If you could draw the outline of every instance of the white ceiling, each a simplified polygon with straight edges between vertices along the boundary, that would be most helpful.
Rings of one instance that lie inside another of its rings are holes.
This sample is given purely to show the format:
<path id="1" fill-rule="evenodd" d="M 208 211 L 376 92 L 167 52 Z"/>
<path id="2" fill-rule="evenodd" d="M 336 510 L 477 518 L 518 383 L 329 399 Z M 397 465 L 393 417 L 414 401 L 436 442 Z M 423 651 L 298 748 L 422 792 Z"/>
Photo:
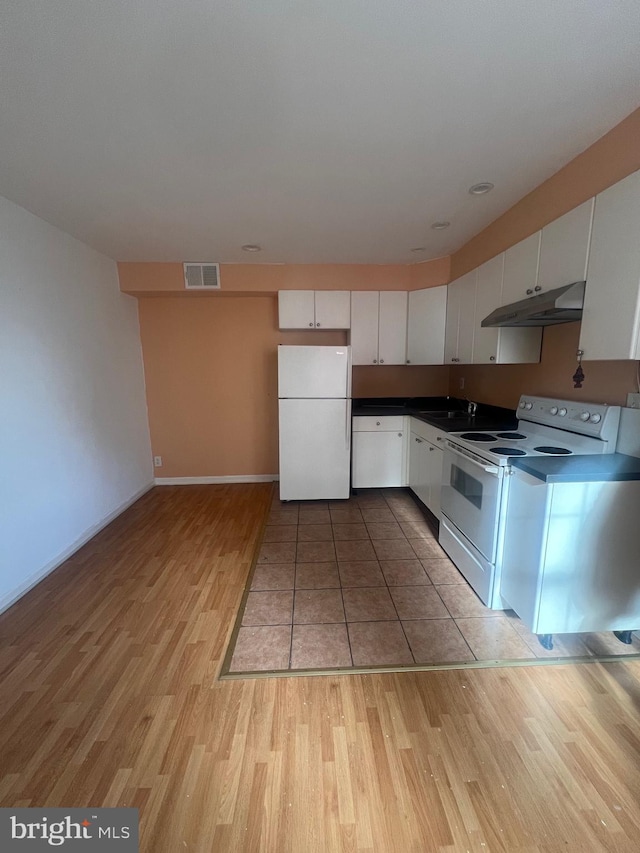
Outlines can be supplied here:
<path id="1" fill-rule="evenodd" d="M 640 104 L 640 2 L 634 0 L 224 0 L 6 0 L 0 13 L 0 193 L 118 260 L 327 263 L 411 262 L 450 253 L 622 119 Z M 471 197 L 466 189 L 478 181 L 492 181 L 497 188 L 487 196 Z M 443 218 L 453 222 L 446 232 L 432 232 L 429 224 Z M 248 256 L 239 249 L 245 243 L 261 243 L 262 253 Z M 422 256 L 411 252 L 412 247 L 426 247 Z"/>

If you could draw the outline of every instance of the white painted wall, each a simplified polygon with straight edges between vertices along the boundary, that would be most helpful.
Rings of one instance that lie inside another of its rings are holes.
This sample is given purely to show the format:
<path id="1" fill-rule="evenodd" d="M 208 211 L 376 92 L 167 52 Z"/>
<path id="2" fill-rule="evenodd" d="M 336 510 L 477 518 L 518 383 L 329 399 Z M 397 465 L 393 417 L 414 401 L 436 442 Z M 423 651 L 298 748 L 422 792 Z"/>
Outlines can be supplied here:
<path id="1" fill-rule="evenodd" d="M 151 485 L 153 476 L 136 299 L 119 292 L 116 263 L 0 196 L 0 611 L 10 604 Z"/>

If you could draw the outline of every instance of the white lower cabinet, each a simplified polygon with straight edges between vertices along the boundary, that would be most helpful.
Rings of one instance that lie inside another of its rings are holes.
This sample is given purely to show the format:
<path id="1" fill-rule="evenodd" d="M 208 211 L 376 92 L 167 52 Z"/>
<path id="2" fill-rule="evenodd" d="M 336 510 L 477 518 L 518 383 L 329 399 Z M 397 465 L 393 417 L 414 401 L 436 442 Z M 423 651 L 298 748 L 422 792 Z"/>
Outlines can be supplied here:
<path id="1" fill-rule="evenodd" d="M 407 484 L 406 467 L 407 453 L 405 437 L 407 433 L 405 418 L 401 416 L 385 417 L 357 416 L 353 418 L 352 449 L 352 488 L 368 488 L 399 487 Z"/>
<path id="2" fill-rule="evenodd" d="M 409 487 L 437 518 L 440 519 L 440 498 L 443 460 L 444 452 L 440 445 L 446 434 L 438 429 L 412 418 L 411 423 L 409 450 Z"/>

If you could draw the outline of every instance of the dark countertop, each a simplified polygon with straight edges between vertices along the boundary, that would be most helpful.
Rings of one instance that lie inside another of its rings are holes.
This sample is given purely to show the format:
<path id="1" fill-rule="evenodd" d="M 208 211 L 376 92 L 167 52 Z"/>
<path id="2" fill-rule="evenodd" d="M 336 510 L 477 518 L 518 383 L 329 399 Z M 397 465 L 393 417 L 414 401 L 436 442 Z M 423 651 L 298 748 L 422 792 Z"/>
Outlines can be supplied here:
<path id="1" fill-rule="evenodd" d="M 565 456 L 559 457 L 533 456 L 510 459 L 511 465 L 546 483 L 594 482 L 640 480 L 640 458 L 617 453 L 611 454 Z"/>
<path id="2" fill-rule="evenodd" d="M 517 418 L 514 411 L 504 408 L 478 403 L 476 416 L 444 417 L 440 416 L 436 413 L 463 411 L 467 409 L 467 400 L 453 397 L 430 397 L 396 398 L 353 398 L 352 403 L 352 416 L 386 416 L 409 415 L 447 432 L 457 432 L 469 430 L 497 430 L 514 429 L 517 425 Z"/>

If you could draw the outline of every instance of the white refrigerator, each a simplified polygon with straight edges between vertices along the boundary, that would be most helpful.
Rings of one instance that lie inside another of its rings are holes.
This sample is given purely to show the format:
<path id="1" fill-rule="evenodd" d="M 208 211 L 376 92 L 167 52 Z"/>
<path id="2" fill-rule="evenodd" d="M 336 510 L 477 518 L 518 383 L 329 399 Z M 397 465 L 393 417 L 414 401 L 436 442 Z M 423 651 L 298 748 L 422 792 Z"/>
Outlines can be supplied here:
<path id="1" fill-rule="evenodd" d="M 347 346 L 291 346 L 279 345 L 278 350 L 279 450 L 280 500 L 347 499 L 350 493 L 351 395 L 351 348 Z"/>

